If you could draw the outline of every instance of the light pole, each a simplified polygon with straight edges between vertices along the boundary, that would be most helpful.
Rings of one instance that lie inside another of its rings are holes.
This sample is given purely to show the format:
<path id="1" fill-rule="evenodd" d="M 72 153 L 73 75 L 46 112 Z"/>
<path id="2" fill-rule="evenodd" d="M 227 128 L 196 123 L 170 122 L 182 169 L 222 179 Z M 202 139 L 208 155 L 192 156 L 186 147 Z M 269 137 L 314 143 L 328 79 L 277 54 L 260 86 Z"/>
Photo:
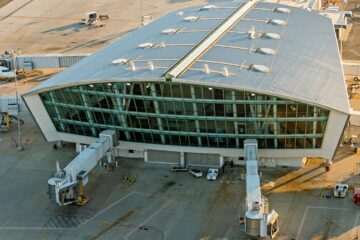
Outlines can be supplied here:
<path id="1" fill-rule="evenodd" d="M 18 140 L 17 147 L 18 151 L 22 151 L 23 149 L 21 133 L 20 115 L 20 107 L 19 102 L 18 85 L 17 81 L 16 64 L 16 54 L 14 50 L 11 50 L 13 63 L 13 70 L 15 74 L 15 80 L 16 96 L 17 114 L 17 118 L 18 136 Z"/>
<path id="2" fill-rule="evenodd" d="M 140 0 L 140 27 L 144 26 L 143 25 L 143 0 Z"/>

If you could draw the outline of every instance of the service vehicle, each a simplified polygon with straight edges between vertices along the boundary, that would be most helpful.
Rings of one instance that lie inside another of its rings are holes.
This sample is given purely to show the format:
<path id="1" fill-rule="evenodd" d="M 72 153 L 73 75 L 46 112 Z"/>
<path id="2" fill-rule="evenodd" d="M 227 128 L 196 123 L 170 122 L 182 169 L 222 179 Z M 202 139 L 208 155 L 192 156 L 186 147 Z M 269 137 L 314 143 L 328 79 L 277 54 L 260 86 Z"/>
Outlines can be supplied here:
<path id="1" fill-rule="evenodd" d="M 0 79 L 11 80 L 13 80 L 16 76 L 16 74 L 12 71 L 7 68 L 8 67 L 0 66 Z"/>
<path id="2" fill-rule="evenodd" d="M 98 23 L 102 21 L 110 18 L 110 15 L 108 14 L 104 14 L 100 15 L 96 12 L 88 12 L 87 14 L 86 12 L 86 17 L 81 19 L 80 23 L 83 24 L 89 25 L 89 26 L 93 25 L 98 26 L 96 25 L 100 26 L 103 25 Z"/>
<path id="3" fill-rule="evenodd" d="M 208 169 L 207 178 L 209 180 L 216 180 L 218 176 L 219 172 L 220 171 L 216 168 L 210 168 Z"/>
<path id="4" fill-rule="evenodd" d="M 191 169 L 190 168 L 189 173 L 195 177 L 199 178 L 203 176 L 203 174 L 201 170 L 197 169 Z"/>
<path id="5" fill-rule="evenodd" d="M 349 188 L 350 187 L 346 184 L 343 184 L 339 183 L 335 185 L 333 195 L 335 196 L 333 197 L 343 198 L 345 197 Z"/>
<path id="6" fill-rule="evenodd" d="M 353 202 L 358 205 L 360 205 L 360 187 L 356 187 L 358 188 L 354 188 L 353 197 Z"/>

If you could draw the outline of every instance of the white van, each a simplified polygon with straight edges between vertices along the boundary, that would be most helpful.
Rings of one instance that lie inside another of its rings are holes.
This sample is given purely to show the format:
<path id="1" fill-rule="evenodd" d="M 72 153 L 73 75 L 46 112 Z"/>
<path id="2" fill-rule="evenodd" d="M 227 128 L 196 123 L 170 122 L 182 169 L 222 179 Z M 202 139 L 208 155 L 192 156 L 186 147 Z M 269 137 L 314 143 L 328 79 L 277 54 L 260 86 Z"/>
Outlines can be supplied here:
<path id="1" fill-rule="evenodd" d="M 7 68 L 8 67 L 0 66 L 0 79 L 11 79 L 15 78 L 16 74 L 12 71 Z"/>

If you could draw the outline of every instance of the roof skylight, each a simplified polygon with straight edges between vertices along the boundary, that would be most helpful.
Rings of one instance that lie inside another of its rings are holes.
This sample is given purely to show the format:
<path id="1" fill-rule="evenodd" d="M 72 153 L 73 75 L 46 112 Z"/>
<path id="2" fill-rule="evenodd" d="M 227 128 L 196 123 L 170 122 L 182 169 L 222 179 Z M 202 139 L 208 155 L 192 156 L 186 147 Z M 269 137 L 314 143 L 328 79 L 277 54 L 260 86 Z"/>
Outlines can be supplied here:
<path id="1" fill-rule="evenodd" d="M 143 48 L 143 49 L 147 48 L 151 48 L 154 47 L 155 43 L 147 42 L 141 44 L 140 45 L 139 43 L 138 48 Z"/>
<path id="2" fill-rule="evenodd" d="M 278 7 L 280 8 L 276 8 L 272 11 L 279 13 L 290 13 L 290 9 L 288 8 Z"/>
<path id="3" fill-rule="evenodd" d="M 258 48 L 256 51 L 256 52 L 268 55 L 275 55 L 276 53 L 276 51 L 270 48 Z"/>
<path id="4" fill-rule="evenodd" d="M 270 72 L 270 69 L 267 67 L 263 65 L 253 64 L 252 63 L 249 67 L 249 70 L 251 70 L 255 72 L 259 72 L 266 73 Z"/>
<path id="5" fill-rule="evenodd" d="M 208 5 L 204 6 L 198 10 L 202 11 L 206 10 L 204 11 L 211 10 L 215 10 L 216 8 L 216 6 L 214 5 Z"/>
<path id="6" fill-rule="evenodd" d="M 268 20 L 267 23 L 275 25 L 286 25 L 286 22 L 282 20 L 278 19 L 270 19 L 272 20 Z"/>
<path id="7" fill-rule="evenodd" d="M 171 35 L 179 32 L 180 29 L 166 29 L 162 31 L 162 34 Z"/>
<path id="8" fill-rule="evenodd" d="M 193 22 L 197 21 L 201 18 L 199 17 L 193 16 L 189 16 L 187 17 L 186 17 L 183 19 L 184 21 Z"/>
<path id="9" fill-rule="evenodd" d="M 139 43 L 138 48 L 146 49 L 153 48 L 162 48 L 166 47 L 165 43 L 163 42 L 159 43 L 145 42 L 145 43 L 140 44 Z"/>
<path id="10" fill-rule="evenodd" d="M 132 60 L 130 59 L 125 58 L 122 58 L 118 59 L 114 60 L 113 59 L 112 64 L 125 64 L 130 63 L 128 62 Z"/>
<path id="11" fill-rule="evenodd" d="M 278 40 L 280 40 L 281 36 L 279 34 L 273 33 L 265 33 L 261 36 L 264 38 Z"/>

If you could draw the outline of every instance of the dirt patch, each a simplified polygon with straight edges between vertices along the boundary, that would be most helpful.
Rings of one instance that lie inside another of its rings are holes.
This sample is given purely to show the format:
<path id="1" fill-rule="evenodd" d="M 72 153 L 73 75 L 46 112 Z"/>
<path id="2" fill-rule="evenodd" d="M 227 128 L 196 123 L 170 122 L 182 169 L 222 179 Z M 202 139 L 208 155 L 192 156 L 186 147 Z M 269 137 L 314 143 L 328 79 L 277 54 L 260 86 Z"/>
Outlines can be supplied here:
<path id="1" fill-rule="evenodd" d="M 0 0 L 0 8 L 11 2 L 13 0 Z"/>

